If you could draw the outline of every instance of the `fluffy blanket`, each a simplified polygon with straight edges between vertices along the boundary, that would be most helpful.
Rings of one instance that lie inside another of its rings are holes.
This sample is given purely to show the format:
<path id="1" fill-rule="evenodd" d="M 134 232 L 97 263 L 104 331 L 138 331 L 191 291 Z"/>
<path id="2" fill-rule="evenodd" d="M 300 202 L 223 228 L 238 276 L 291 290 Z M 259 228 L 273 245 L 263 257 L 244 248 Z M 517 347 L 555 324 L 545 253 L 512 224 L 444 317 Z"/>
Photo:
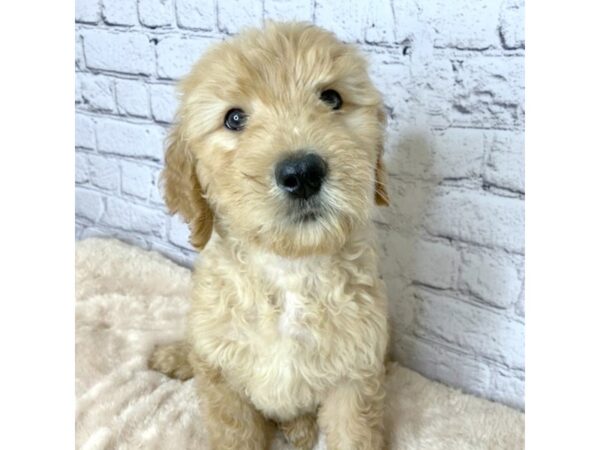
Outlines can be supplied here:
<path id="1" fill-rule="evenodd" d="M 188 303 L 190 271 L 175 264 L 156 253 L 143 250 L 112 239 L 90 239 L 76 243 L 76 440 L 78 449 L 208 449 L 197 396 L 192 381 L 180 382 L 148 369 L 146 363 L 150 351 L 157 343 L 171 341 L 182 337 Z M 524 423 L 523 414 L 504 406 L 474 397 L 432 381 L 396 364 L 392 364 L 388 375 L 386 425 L 391 449 L 461 449 L 523 449 Z M 279 436 L 272 448 L 281 450 L 290 449 Z M 317 448 L 321 450 L 326 448 L 321 435 Z"/>

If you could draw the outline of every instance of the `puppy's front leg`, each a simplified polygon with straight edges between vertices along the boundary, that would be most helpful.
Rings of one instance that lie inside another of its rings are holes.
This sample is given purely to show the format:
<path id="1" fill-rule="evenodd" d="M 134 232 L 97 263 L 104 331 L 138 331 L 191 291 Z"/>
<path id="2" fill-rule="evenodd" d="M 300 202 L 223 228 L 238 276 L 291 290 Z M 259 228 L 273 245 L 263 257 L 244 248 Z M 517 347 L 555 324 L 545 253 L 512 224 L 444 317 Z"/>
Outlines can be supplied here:
<path id="1" fill-rule="evenodd" d="M 384 450 L 385 442 L 383 427 L 384 401 L 384 374 L 380 373 L 360 381 L 347 381 L 335 387 L 326 398 L 321 407 L 318 418 L 320 427 L 326 434 L 327 450 Z"/>
<path id="2" fill-rule="evenodd" d="M 210 448 L 214 450 L 263 450 L 268 449 L 274 426 L 256 410 L 254 406 L 231 388 L 218 370 L 211 367 L 192 352 L 190 358 L 194 373 L 197 390 L 202 403 L 203 416 L 209 436 Z"/>
<path id="3" fill-rule="evenodd" d="M 280 423 L 280 428 L 288 442 L 292 444 L 296 450 L 312 450 L 316 443 L 318 438 L 318 430 L 316 421 L 316 417 L 312 414 L 305 414 L 292 420 Z"/>

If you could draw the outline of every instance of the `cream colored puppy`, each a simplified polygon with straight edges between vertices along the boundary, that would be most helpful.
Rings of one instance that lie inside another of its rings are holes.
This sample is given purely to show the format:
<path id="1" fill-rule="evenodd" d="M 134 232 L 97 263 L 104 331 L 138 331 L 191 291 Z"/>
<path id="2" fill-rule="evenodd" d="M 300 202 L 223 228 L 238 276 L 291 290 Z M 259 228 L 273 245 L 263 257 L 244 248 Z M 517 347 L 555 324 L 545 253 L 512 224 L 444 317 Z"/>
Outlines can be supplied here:
<path id="1" fill-rule="evenodd" d="M 368 76 L 365 62 L 354 47 L 340 42 L 330 33 L 309 24 L 281 23 L 247 31 L 208 50 L 181 84 L 182 100 L 166 154 L 163 178 L 167 206 L 189 223 L 192 242 L 203 254 L 196 268 L 187 341 L 158 348 L 151 358 L 150 367 L 182 379 L 195 376 L 213 449 L 267 449 L 273 425 L 278 425 L 296 449 L 311 449 L 315 444 L 318 426 L 325 432 L 328 450 L 383 449 L 384 359 L 388 338 L 386 297 L 377 270 L 377 256 L 371 217 L 375 204 L 387 204 L 381 159 L 385 118 L 381 98 Z"/>

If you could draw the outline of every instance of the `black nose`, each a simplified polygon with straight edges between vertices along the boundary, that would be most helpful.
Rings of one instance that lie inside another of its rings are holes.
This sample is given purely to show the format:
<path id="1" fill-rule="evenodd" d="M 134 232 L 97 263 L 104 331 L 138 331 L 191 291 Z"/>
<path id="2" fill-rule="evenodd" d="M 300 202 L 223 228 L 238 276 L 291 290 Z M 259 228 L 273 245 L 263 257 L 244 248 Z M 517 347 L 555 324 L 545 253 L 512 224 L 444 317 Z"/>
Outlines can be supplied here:
<path id="1" fill-rule="evenodd" d="M 278 163 L 275 168 L 275 175 L 278 186 L 294 198 L 306 199 L 318 193 L 320 189 L 327 172 L 327 164 L 321 157 L 313 153 L 306 154 L 302 152 L 294 155 Z"/>

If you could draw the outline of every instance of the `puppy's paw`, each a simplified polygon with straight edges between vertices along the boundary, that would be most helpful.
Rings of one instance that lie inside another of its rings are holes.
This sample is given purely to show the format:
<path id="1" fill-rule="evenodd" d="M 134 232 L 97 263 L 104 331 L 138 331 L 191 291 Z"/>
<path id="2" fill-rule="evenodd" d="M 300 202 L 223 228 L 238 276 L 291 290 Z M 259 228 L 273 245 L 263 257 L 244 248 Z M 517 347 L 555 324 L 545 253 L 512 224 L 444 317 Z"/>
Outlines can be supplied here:
<path id="1" fill-rule="evenodd" d="M 318 427 L 315 415 L 307 414 L 287 422 L 281 423 L 280 427 L 287 441 L 298 450 L 312 450 L 317 443 L 318 433 Z"/>
<path id="2" fill-rule="evenodd" d="M 153 350 L 148 363 L 149 368 L 162 373 L 170 377 L 184 381 L 193 377 L 193 371 L 188 359 L 190 348 L 189 344 L 183 341 L 179 341 L 174 343 L 158 346 Z"/>

